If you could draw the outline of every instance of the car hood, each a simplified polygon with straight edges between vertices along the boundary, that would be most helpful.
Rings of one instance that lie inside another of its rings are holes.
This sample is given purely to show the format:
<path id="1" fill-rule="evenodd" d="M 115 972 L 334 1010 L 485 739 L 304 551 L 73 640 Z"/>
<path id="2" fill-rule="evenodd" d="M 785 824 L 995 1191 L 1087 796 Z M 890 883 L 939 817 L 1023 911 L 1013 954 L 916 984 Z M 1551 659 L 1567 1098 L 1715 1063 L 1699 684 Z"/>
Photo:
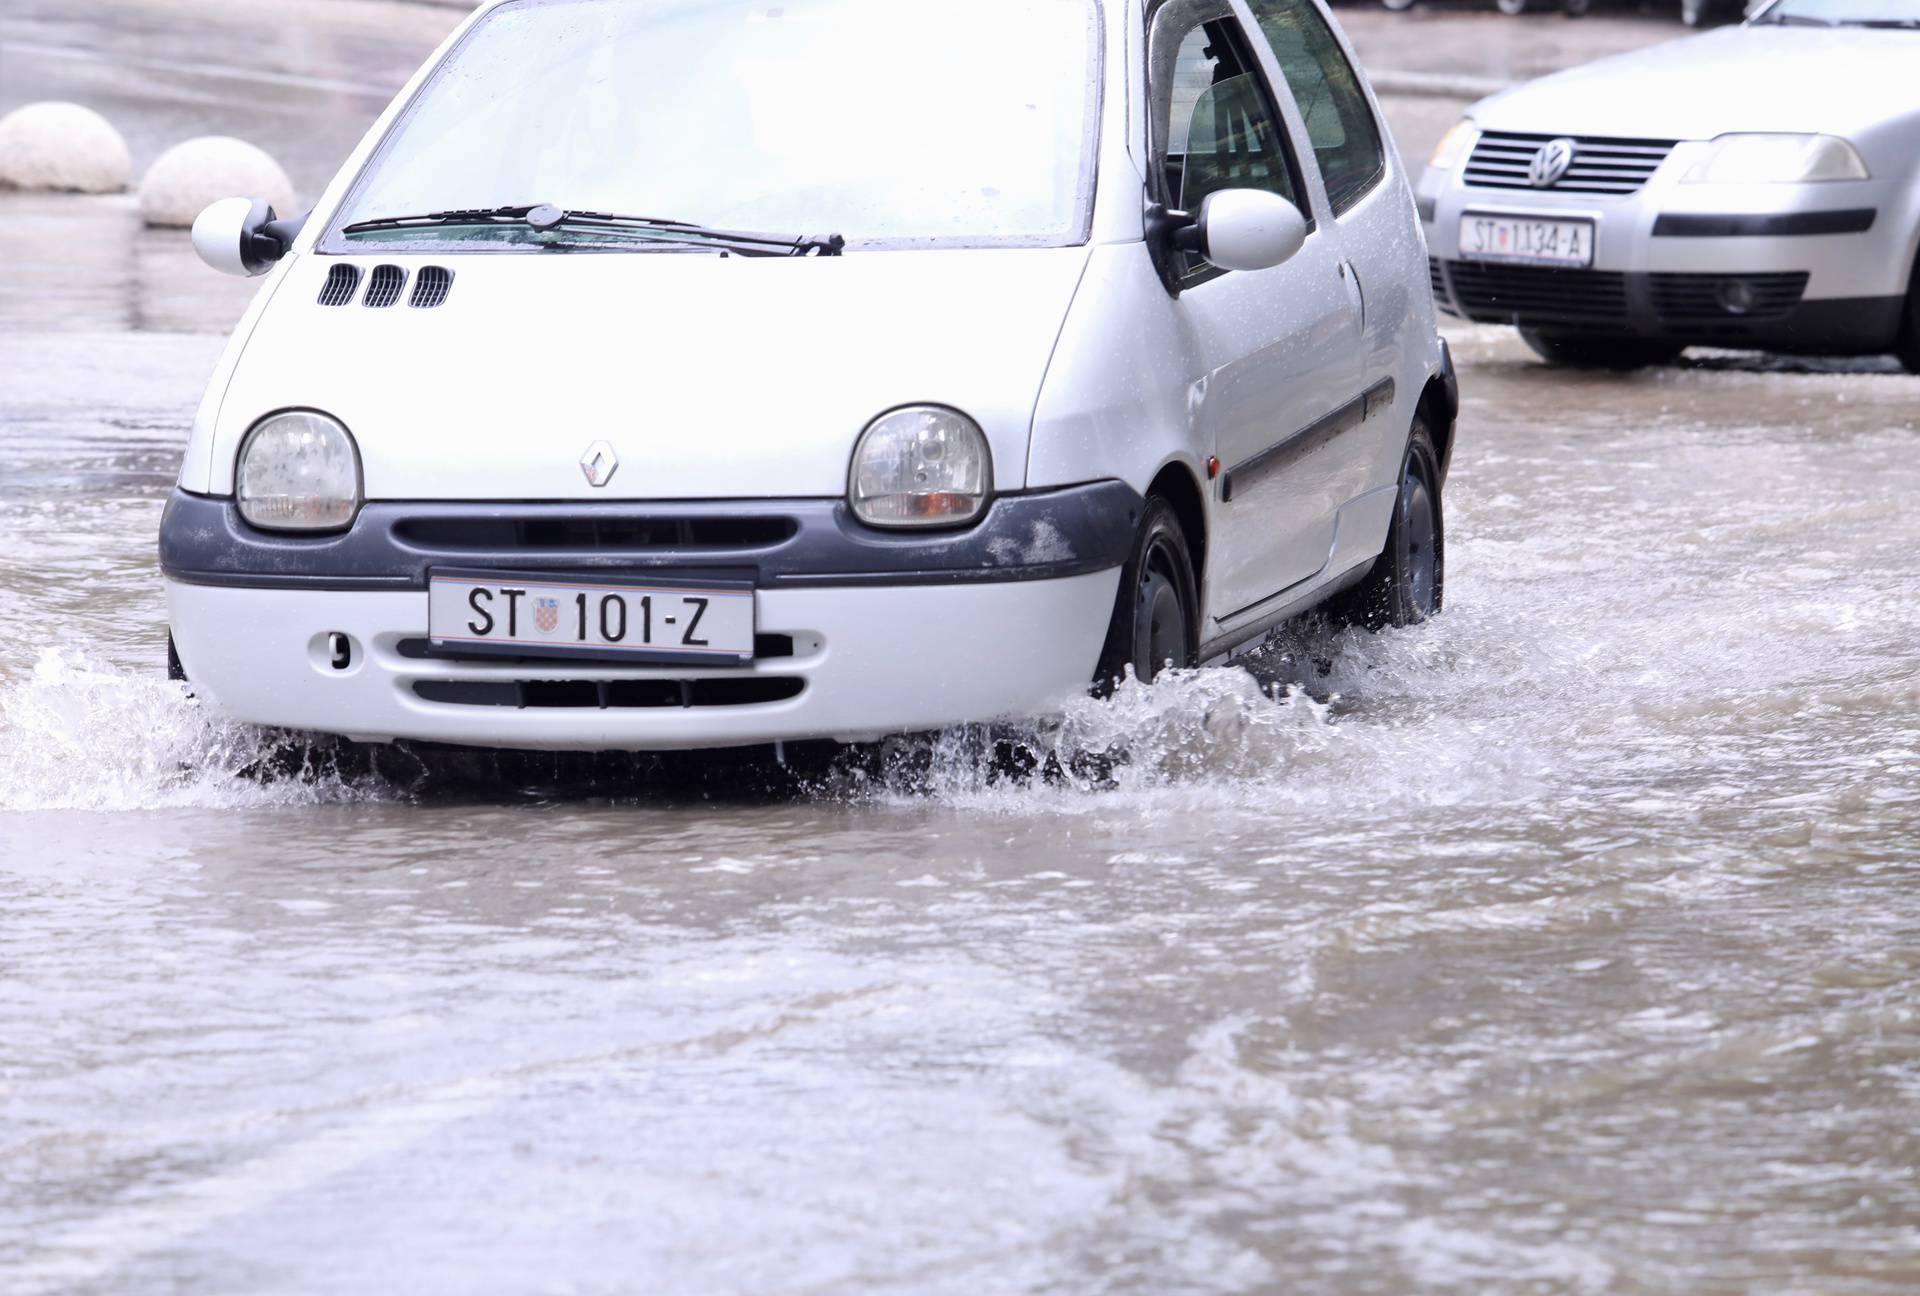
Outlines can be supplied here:
<path id="1" fill-rule="evenodd" d="M 970 413 L 988 433 L 999 487 L 1023 486 L 1032 410 L 1087 255 L 1084 248 L 866 252 L 835 258 L 740 258 L 699 253 L 302 256 L 287 267 L 244 347 L 216 418 L 206 490 L 229 494 L 239 445 L 252 424 L 273 411 L 309 407 L 337 416 L 357 438 L 369 500 L 608 500 L 838 496 L 844 492 L 855 439 L 877 414 L 907 403 L 938 403 Z M 409 277 L 398 303 L 381 309 L 363 303 L 376 264 L 402 267 Z M 318 304 L 328 271 L 343 263 L 362 270 L 359 295 L 347 306 Z M 454 273 L 445 302 L 430 308 L 409 304 L 420 269 L 431 264 Z M 590 486 L 580 464 L 588 448 L 604 439 L 617 453 L 619 466 L 604 489 Z"/>
<path id="2" fill-rule="evenodd" d="M 1733 27 L 1602 60 L 1536 80 L 1483 101 L 1471 113 L 1483 130 L 1662 139 L 1706 139 L 1735 130 L 1850 134 L 1866 124 L 1915 111 L 1915 75 L 1920 66 L 1920 32 L 1765 26 Z"/>

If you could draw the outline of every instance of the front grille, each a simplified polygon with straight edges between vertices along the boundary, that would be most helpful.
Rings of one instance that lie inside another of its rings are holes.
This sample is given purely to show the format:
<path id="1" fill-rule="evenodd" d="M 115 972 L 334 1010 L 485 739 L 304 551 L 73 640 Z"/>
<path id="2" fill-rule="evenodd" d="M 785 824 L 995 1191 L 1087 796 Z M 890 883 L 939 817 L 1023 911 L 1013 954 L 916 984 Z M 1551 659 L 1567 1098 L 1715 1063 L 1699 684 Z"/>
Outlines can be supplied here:
<path id="1" fill-rule="evenodd" d="M 1454 262 L 1450 267 L 1454 299 L 1467 318 L 1480 322 L 1506 322 L 1523 317 L 1529 322 L 1560 322 L 1584 324 L 1623 324 L 1629 311 L 1626 276 L 1620 273 L 1465 262 Z"/>
<path id="2" fill-rule="evenodd" d="M 798 521 L 788 517 L 604 517 L 584 516 L 550 518 L 426 518 L 402 520 L 393 526 L 395 538 L 408 545 L 445 552 L 496 552 L 519 549 L 641 554 L 653 551 L 702 551 L 708 553 L 764 549 L 784 543 L 798 533 Z"/>
<path id="3" fill-rule="evenodd" d="M 418 272 L 409 304 L 414 308 L 429 309 L 439 306 L 447 300 L 453 279 L 452 272 L 440 266 L 425 266 Z"/>
<path id="4" fill-rule="evenodd" d="M 366 307 L 379 308 L 391 307 L 400 299 L 407 277 L 406 273 L 401 267 L 389 264 L 384 264 L 375 267 L 371 273 L 363 303 Z"/>
<path id="5" fill-rule="evenodd" d="M 1699 322 L 1730 323 L 1776 319 L 1789 315 L 1800 303 L 1811 276 L 1803 271 L 1732 276 L 1712 274 L 1655 274 L 1650 281 L 1654 309 L 1664 322 L 1683 323 Z"/>
<path id="6" fill-rule="evenodd" d="M 582 710 L 718 708 L 767 705 L 793 699 L 805 690 L 803 678 L 779 676 L 743 676 L 731 678 L 594 680 L 484 680 L 432 679 L 414 681 L 413 690 L 423 701 L 445 705 L 526 709 L 571 709 Z"/>
<path id="7" fill-rule="evenodd" d="M 1464 171 L 1465 184 L 1474 187 L 1621 196 L 1633 194 L 1643 187 L 1676 146 L 1679 141 L 1643 139 L 1573 138 L 1574 154 L 1572 165 L 1560 180 L 1540 191 L 1529 179 L 1529 166 L 1543 147 L 1564 136 L 1489 132 L 1479 138 Z"/>
<path id="8" fill-rule="evenodd" d="M 318 304 L 325 306 L 344 306 L 352 301 L 361 278 L 361 271 L 357 266 L 347 263 L 337 263 L 329 270 L 318 298 Z"/>

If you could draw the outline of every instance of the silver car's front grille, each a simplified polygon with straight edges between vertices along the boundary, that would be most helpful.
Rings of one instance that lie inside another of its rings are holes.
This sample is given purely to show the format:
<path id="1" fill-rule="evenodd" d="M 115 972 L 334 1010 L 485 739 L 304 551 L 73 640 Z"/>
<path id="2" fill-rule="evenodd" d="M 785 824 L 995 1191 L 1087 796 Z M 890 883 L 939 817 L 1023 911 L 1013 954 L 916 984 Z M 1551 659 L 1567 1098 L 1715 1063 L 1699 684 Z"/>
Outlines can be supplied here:
<path id="1" fill-rule="evenodd" d="M 1487 132 L 1477 141 L 1464 172 L 1465 183 L 1477 187 L 1624 196 L 1639 191 L 1679 142 L 1671 140 L 1584 138 L 1551 135 Z M 1573 145 L 1571 162 L 1560 176 L 1547 184 L 1535 184 L 1535 162 L 1555 141 L 1566 138 Z"/>

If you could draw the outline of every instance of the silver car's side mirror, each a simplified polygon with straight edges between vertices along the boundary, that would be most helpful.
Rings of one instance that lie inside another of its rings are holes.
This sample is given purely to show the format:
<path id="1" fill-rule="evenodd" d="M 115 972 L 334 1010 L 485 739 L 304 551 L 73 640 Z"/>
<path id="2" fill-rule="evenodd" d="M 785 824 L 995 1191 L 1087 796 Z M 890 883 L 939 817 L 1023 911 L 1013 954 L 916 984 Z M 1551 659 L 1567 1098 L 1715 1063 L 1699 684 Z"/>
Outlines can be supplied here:
<path id="1" fill-rule="evenodd" d="M 245 277 L 261 275 L 286 254 L 306 220 L 304 216 L 287 220 L 278 219 L 272 207 L 260 199 L 237 197 L 217 201 L 206 208 L 194 221 L 191 237 L 196 252 L 207 265 L 224 274 Z"/>
<path id="2" fill-rule="evenodd" d="M 1294 257 L 1303 247 L 1308 233 L 1305 217 L 1292 202 L 1272 192 L 1255 189 L 1225 189 L 1206 195 L 1190 229 L 1176 234 L 1176 247 L 1191 241 L 1193 250 L 1217 267 L 1232 271 L 1257 271 L 1279 266 Z"/>

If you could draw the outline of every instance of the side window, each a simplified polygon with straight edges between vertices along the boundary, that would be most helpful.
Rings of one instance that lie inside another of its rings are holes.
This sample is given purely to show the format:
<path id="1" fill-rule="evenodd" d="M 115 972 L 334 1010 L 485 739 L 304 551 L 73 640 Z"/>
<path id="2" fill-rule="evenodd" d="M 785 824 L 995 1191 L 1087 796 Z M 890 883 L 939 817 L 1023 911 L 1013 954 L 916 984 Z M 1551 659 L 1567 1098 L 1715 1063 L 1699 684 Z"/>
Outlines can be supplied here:
<path id="1" fill-rule="evenodd" d="M 1343 212 L 1374 186 L 1385 173 L 1385 153 L 1379 129 L 1355 71 L 1332 32 L 1310 0 L 1249 0 L 1302 113 L 1335 213 Z"/>
<path id="2" fill-rule="evenodd" d="M 1157 18 L 1152 42 L 1154 69 L 1155 156 L 1162 184 L 1161 200 L 1171 207 L 1194 211 L 1210 193 L 1229 188 L 1259 188 L 1285 197 L 1306 212 L 1282 123 L 1247 52 L 1242 32 L 1224 3 L 1189 1 L 1165 6 Z M 1208 268 L 1202 258 L 1182 253 L 1181 275 L 1193 275 Z"/>

